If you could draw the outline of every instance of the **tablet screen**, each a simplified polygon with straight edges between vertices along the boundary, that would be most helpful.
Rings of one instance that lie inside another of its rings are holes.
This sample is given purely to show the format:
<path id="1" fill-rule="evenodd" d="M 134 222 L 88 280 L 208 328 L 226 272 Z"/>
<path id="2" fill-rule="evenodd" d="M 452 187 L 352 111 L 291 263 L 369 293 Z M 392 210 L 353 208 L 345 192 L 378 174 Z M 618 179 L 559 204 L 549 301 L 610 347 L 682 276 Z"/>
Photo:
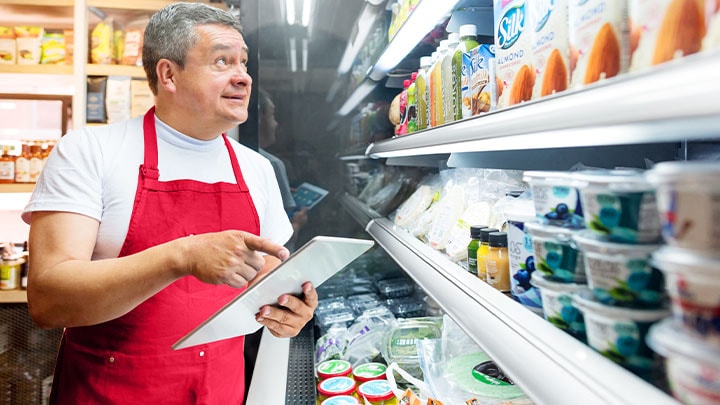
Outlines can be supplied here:
<path id="1" fill-rule="evenodd" d="M 298 207 L 304 207 L 311 208 L 321 201 L 328 193 L 328 191 L 316 186 L 309 183 L 303 183 L 299 186 L 298 186 L 293 195 L 295 202 Z"/>

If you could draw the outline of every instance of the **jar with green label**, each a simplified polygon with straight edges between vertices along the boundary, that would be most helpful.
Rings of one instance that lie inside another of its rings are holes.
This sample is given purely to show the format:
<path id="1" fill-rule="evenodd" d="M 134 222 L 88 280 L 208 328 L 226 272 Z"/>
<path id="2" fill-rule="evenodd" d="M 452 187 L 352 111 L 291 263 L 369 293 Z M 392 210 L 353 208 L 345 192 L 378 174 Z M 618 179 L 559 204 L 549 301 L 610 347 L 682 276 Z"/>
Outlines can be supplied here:
<path id="1" fill-rule="evenodd" d="M 351 363 L 345 360 L 336 359 L 332 360 L 328 360 L 321 363 L 317 366 L 317 375 L 319 381 L 334 377 L 352 377 L 351 374 L 353 370 Z"/>
<path id="2" fill-rule="evenodd" d="M 375 362 L 371 362 L 358 365 L 354 370 L 353 373 L 355 381 L 360 384 L 368 381 L 377 380 L 381 380 L 386 378 L 386 374 L 387 366 L 384 364 Z"/>

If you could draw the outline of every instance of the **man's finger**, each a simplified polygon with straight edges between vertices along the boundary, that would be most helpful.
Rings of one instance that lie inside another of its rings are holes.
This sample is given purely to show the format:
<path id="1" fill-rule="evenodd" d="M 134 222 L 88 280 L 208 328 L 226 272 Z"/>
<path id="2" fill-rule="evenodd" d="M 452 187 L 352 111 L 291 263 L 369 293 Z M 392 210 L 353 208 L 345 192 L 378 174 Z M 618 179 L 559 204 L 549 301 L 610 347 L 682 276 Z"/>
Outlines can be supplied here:
<path id="1" fill-rule="evenodd" d="M 266 238 L 262 238 L 256 235 L 245 232 L 243 232 L 243 239 L 247 247 L 253 250 L 260 251 L 276 257 L 281 260 L 286 260 L 289 256 L 289 251 L 284 246 L 274 243 Z"/>

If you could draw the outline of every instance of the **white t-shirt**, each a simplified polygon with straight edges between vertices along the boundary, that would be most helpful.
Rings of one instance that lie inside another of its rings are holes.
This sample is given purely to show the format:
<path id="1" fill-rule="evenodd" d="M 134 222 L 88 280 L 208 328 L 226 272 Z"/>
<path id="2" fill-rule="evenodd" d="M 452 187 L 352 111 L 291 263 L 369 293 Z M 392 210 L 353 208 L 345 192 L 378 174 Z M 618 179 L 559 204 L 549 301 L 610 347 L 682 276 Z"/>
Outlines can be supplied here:
<path id="1" fill-rule="evenodd" d="M 99 220 L 100 224 L 93 260 L 117 257 L 126 238 L 137 185 L 139 167 L 143 161 L 144 142 L 142 125 L 143 116 L 115 124 L 85 128 L 71 132 L 60 139 L 50 156 L 29 201 L 22 214 L 23 221 L 30 223 L 32 211 L 63 211 L 77 213 Z M 156 119 L 160 181 L 190 179 L 208 183 L 223 182 L 236 183 L 227 149 L 221 136 L 209 141 L 201 141 L 182 134 Z M 282 245 L 291 237 L 293 229 L 284 210 L 278 184 L 269 161 L 254 151 L 230 139 L 259 217 L 260 235 Z"/>
<path id="2" fill-rule="evenodd" d="M 295 201 L 290 187 L 286 169 L 284 162 L 282 160 L 263 149 L 259 147 L 258 151 L 261 155 L 269 160 L 274 170 L 280 190 L 285 210 L 289 212 L 293 210 L 297 205 Z"/>

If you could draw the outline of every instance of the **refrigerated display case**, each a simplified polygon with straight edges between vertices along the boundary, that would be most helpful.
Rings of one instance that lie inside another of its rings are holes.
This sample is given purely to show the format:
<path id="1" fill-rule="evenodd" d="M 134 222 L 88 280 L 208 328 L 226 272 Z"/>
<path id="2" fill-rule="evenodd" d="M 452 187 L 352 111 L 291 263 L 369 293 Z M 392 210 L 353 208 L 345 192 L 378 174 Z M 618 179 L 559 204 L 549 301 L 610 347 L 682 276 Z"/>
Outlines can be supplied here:
<path id="1" fill-rule="evenodd" d="M 720 92 L 720 54 L 715 50 L 688 56 L 643 71 L 629 73 L 588 86 L 405 136 L 374 140 L 364 147 L 356 144 L 335 154 L 342 162 L 371 166 L 378 163 L 387 167 L 443 167 L 527 170 L 566 170 L 578 163 L 598 168 L 632 167 L 644 168 L 655 162 L 701 158 L 716 155 L 720 131 L 720 108 L 715 100 Z M 536 403 L 677 403 L 667 391 L 651 384 L 614 363 L 475 277 L 440 253 L 407 233 L 352 194 L 338 192 L 339 201 L 350 217 L 372 237 L 513 379 Z M 331 90 L 337 113 L 326 129 L 346 137 L 348 114 L 362 108 L 365 102 L 399 93 L 398 77 L 407 78 L 416 66 L 420 41 L 444 22 L 443 10 L 409 49 L 399 49 L 395 40 L 409 34 L 418 24 L 402 26 L 398 34 L 370 64 L 364 75 L 350 80 L 353 85 L 339 98 L 336 85 Z M 486 11 L 492 2 L 447 2 Z M 339 74 L 336 82 L 348 83 L 347 77 Z M 395 60 L 388 66 L 387 58 Z"/>

